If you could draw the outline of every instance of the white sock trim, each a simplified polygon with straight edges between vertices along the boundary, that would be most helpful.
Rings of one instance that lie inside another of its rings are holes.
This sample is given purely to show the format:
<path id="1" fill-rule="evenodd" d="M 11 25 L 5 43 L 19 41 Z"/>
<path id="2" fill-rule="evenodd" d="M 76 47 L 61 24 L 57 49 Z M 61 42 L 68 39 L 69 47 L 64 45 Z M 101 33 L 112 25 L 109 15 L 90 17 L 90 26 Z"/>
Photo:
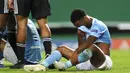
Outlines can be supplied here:
<path id="1" fill-rule="evenodd" d="M 52 41 L 52 39 L 50 38 L 42 38 L 43 43 L 45 41 Z"/>
<path id="2" fill-rule="evenodd" d="M 22 47 L 26 47 L 26 44 L 21 43 L 17 43 L 17 46 Z"/>

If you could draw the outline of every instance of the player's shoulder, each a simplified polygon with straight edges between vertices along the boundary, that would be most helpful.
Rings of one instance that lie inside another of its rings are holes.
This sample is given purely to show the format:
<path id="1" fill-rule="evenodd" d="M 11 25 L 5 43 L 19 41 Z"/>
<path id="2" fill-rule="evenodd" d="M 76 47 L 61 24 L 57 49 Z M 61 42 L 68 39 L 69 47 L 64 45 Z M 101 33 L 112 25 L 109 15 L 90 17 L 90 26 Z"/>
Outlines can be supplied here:
<path id="1" fill-rule="evenodd" d="M 103 28 L 107 28 L 107 27 L 104 22 L 98 19 L 94 18 L 93 19 L 92 23 L 94 27 Z"/>

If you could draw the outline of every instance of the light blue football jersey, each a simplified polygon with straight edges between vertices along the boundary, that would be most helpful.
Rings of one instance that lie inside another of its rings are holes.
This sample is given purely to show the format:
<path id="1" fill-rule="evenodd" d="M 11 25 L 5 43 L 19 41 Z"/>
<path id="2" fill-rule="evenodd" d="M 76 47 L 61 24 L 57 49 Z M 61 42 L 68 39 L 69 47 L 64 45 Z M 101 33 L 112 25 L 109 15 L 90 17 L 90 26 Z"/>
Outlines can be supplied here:
<path id="1" fill-rule="evenodd" d="M 28 20 L 27 29 L 27 37 L 26 42 L 25 55 L 25 59 L 30 62 L 35 63 L 39 62 L 41 59 L 41 51 L 42 45 L 41 40 L 35 25 L 31 20 Z"/>
<path id="2" fill-rule="evenodd" d="M 83 26 L 78 27 L 78 29 L 86 33 L 86 38 L 89 38 L 87 37 L 91 35 L 97 37 L 98 38 L 95 42 L 95 43 L 99 42 L 108 43 L 106 44 L 111 44 L 111 37 L 108 29 L 106 25 L 101 21 L 95 18 L 93 18 L 92 22 L 92 26 L 88 29 L 87 27 Z"/>

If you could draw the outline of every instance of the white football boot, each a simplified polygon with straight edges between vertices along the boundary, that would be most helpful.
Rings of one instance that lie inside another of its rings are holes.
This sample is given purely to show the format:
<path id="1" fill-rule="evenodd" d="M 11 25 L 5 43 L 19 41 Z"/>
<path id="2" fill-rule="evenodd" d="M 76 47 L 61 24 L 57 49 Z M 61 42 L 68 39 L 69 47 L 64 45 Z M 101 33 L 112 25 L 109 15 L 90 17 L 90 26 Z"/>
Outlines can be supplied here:
<path id="1" fill-rule="evenodd" d="M 26 65 L 24 66 L 24 70 L 28 72 L 35 72 L 42 71 L 46 71 L 46 67 L 42 66 L 44 65 L 38 64 L 36 65 Z"/>
<path id="2" fill-rule="evenodd" d="M 59 62 L 55 61 L 54 66 L 60 71 L 65 71 L 66 70 L 65 63 L 61 62 Z"/>

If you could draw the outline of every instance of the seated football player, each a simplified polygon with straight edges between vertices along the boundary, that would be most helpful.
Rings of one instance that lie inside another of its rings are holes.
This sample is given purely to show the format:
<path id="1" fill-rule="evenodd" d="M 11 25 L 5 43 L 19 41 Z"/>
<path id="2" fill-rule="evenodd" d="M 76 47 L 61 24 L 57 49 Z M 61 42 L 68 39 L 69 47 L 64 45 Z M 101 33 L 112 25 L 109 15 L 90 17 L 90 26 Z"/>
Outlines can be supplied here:
<path id="1" fill-rule="evenodd" d="M 70 18 L 72 23 L 73 23 L 75 27 L 77 27 L 78 44 L 78 48 L 75 50 L 71 50 L 73 49 L 66 46 L 59 46 L 56 50 L 52 52 L 50 56 L 44 60 L 41 64 L 35 65 L 25 65 L 24 67 L 25 71 L 46 71 L 46 68 L 50 65 L 54 63 L 55 63 L 56 68 L 58 68 L 60 70 L 65 70 L 70 67 L 75 66 L 79 70 L 96 70 L 94 69 L 104 70 L 108 69 L 108 70 L 112 68 L 112 61 L 110 57 L 110 53 L 111 39 L 108 28 L 107 27 L 103 22 L 93 17 L 86 15 L 85 11 L 81 9 L 76 9 L 72 11 L 71 16 Z M 62 62 L 57 62 L 63 57 L 69 60 L 68 61 L 64 63 Z"/>

